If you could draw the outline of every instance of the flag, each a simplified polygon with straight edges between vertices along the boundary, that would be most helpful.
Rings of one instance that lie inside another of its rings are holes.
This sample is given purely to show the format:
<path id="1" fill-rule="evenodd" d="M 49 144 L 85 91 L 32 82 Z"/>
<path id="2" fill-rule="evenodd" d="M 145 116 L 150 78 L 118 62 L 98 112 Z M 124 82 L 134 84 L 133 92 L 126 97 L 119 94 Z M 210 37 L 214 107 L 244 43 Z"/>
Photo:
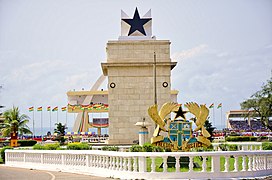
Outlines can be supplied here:
<path id="1" fill-rule="evenodd" d="M 42 106 L 40 107 L 39 108 L 38 106 L 37 111 L 42 111 Z"/>
<path id="2" fill-rule="evenodd" d="M 210 108 L 214 108 L 214 103 L 213 103 L 208 107 Z"/>
<path id="3" fill-rule="evenodd" d="M 34 109 L 33 105 L 32 107 L 29 107 L 29 112 L 33 111 Z"/>
<path id="4" fill-rule="evenodd" d="M 51 111 L 51 107 L 49 105 L 47 108 L 47 111 Z"/>
<path id="5" fill-rule="evenodd" d="M 53 108 L 52 111 L 58 111 L 58 106 L 57 106 Z"/>
<path id="6" fill-rule="evenodd" d="M 61 108 L 62 111 L 66 111 L 67 108 L 65 107 L 67 106 Z"/>
<path id="7" fill-rule="evenodd" d="M 222 108 L 222 103 L 220 103 L 219 105 L 218 103 L 217 109 Z"/>

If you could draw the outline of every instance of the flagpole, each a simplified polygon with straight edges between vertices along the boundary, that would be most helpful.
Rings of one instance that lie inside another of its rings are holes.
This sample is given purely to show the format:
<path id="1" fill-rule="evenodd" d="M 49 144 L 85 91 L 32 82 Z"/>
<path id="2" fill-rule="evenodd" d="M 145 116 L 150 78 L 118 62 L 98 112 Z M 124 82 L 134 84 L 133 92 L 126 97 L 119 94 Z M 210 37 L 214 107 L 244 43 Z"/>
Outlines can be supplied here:
<path id="1" fill-rule="evenodd" d="M 58 108 L 57 110 L 57 124 L 58 122 Z"/>
<path id="2" fill-rule="evenodd" d="M 222 131 L 225 127 L 224 126 L 222 115 L 222 110 L 223 106 L 221 106 L 221 123 L 223 127 L 222 126 Z"/>
<path id="3" fill-rule="evenodd" d="M 33 141 L 35 137 L 35 129 L 34 126 L 35 128 L 34 123 L 35 125 L 34 120 L 34 107 L 33 110 Z"/>
<path id="4" fill-rule="evenodd" d="M 66 127 L 67 125 L 67 109 L 66 111 Z"/>
<path id="5" fill-rule="evenodd" d="M 157 104 L 157 95 L 156 80 L 156 54 L 154 51 L 154 64 L 153 69 L 154 73 L 153 71 L 154 75 L 154 104 Z"/>
<path id="6" fill-rule="evenodd" d="M 50 116 L 50 135 L 51 133 L 52 128 L 51 123 L 51 106 L 50 108 L 49 114 Z"/>
<path id="7" fill-rule="evenodd" d="M 216 128 L 215 123 L 214 110 L 214 106 L 213 109 L 213 116 L 214 128 L 215 126 Z"/>
<path id="8" fill-rule="evenodd" d="M 43 122 L 42 115 L 42 110 L 41 112 L 41 137 L 43 140 L 42 136 L 43 138 L 43 124 L 42 126 Z"/>

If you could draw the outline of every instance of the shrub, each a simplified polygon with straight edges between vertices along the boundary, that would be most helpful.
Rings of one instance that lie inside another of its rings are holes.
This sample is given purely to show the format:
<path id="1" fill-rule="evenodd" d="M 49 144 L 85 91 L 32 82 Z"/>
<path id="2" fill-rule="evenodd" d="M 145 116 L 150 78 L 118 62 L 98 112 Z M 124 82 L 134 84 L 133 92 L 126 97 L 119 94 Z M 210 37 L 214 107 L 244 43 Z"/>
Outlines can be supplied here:
<path id="1" fill-rule="evenodd" d="M 142 146 L 138 145 L 132 145 L 130 148 L 130 152 L 143 152 L 143 150 Z"/>
<path id="2" fill-rule="evenodd" d="M 227 145 L 228 152 L 229 151 L 237 151 L 238 150 L 238 146 L 236 145 Z"/>
<path id="3" fill-rule="evenodd" d="M 46 147 L 40 144 L 36 144 L 33 146 L 33 150 L 47 150 L 44 148 Z"/>
<path id="4" fill-rule="evenodd" d="M 256 141 L 257 139 L 257 137 L 251 136 L 228 136 L 230 137 L 226 137 L 226 141 L 237 141 L 235 142 L 244 141 Z"/>
<path id="5" fill-rule="evenodd" d="M 162 147 L 158 146 L 153 146 L 153 152 L 164 152 L 164 149 Z"/>
<path id="6" fill-rule="evenodd" d="M 153 146 L 149 143 L 145 143 L 142 148 L 143 148 L 143 151 L 146 152 L 152 152 L 153 150 Z"/>
<path id="7" fill-rule="evenodd" d="M 265 143 L 262 143 L 262 149 L 265 150 L 272 150 L 272 143 L 267 142 L 263 142 Z"/>
<path id="8" fill-rule="evenodd" d="M 56 144 L 45 144 L 44 146 L 46 150 L 57 150 L 58 147 L 59 149 L 60 145 L 59 143 L 54 143 Z"/>
<path id="9" fill-rule="evenodd" d="M 18 142 L 20 145 L 20 147 L 31 146 L 35 145 L 37 142 L 38 141 L 32 140 L 18 140 Z"/>
<path id="10" fill-rule="evenodd" d="M 101 150 L 106 151 L 119 151 L 119 147 L 115 146 L 105 146 L 101 148 L 103 149 Z"/>
<path id="11" fill-rule="evenodd" d="M 70 143 L 67 145 L 67 149 L 70 150 L 88 150 L 93 149 L 86 143 Z"/>
<path id="12" fill-rule="evenodd" d="M 0 152 L 1 153 L 1 157 L 3 161 L 4 163 L 5 161 L 5 150 L 8 149 L 12 149 L 14 148 L 10 146 L 6 146 L 2 148 Z"/>

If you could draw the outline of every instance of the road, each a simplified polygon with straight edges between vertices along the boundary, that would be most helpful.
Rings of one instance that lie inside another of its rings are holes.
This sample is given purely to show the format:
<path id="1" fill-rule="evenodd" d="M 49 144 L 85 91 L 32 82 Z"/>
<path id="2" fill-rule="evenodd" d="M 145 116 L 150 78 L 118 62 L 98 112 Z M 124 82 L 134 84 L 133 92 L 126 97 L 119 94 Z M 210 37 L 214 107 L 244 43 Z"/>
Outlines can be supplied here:
<path id="1" fill-rule="evenodd" d="M 91 180 L 89 179 L 96 180 L 109 180 L 110 178 L 97 177 L 88 175 L 84 175 L 69 173 L 53 171 L 34 170 L 21 168 L 7 167 L 3 165 L 0 165 L 0 179 L 3 180 L 76 180 Z"/>

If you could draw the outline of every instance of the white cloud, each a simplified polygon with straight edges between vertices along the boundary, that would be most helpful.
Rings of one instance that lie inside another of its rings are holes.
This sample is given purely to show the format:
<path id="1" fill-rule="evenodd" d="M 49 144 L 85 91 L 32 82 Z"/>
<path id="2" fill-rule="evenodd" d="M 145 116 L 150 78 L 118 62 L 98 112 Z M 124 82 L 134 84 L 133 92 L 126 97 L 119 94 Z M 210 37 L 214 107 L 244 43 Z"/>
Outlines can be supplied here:
<path id="1" fill-rule="evenodd" d="M 182 59 L 192 58 L 193 57 L 201 53 L 205 49 L 208 47 L 206 44 L 201 44 L 203 45 L 200 45 L 196 47 L 186 50 L 180 51 L 182 52 L 177 52 L 173 54 L 172 54 L 171 58 L 175 60 Z"/>

